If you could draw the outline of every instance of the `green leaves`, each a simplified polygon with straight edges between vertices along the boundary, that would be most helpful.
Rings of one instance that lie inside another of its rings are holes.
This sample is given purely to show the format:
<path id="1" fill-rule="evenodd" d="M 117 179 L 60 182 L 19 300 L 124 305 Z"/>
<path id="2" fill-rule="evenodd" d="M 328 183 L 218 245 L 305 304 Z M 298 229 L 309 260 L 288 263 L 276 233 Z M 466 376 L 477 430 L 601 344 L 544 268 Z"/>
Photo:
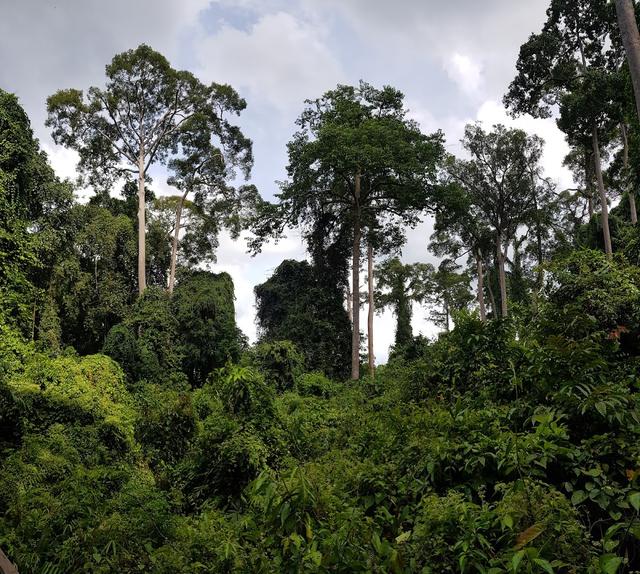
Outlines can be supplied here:
<path id="1" fill-rule="evenodd" d="M 623 559 L 615 555 L 611 554 L 605 554 L 599 558 L 599 563 L 600 571 L 604 574 L 617 574 L 619 567 L 624 563 Z"/>

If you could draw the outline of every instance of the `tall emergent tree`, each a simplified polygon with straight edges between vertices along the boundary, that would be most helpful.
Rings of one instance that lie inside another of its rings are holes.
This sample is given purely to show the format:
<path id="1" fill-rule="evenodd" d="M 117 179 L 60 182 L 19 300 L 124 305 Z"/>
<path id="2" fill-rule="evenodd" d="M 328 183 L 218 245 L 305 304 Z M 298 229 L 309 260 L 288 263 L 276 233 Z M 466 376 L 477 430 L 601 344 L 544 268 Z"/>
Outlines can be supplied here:
<path id="1" fill-rule="evenodd" d="M 584 134 L 587 127 L 593 151 L 594 171 L 601 204 L 601 218 L 606 253 L 610 255 L 612 251 L 608 217 L 607 197 L 602 173 L 600 140 L 605 122 L 610 118 L 611 104 L 607 97 L 603 97 L 594 87 L 607 85 L 603 77 L 619 67 L 619 57 L 611 34 L 614 29 L 612 12 L 607 3 L 600 0 L 552 0 L 547 12 L 547 19 L 540 33 L 531 35 L 527 42 L 522 45 L 517 63 L 517 74 L 504 98 L 505 105 L 515 114 L 528 113 L 537 117 L 550 117 L 553 111 L 559 108 L 561 115 L 564 107 L 570 107 L 573 118 L 581 116 L 580 131 Z M 575 140 L 577 135 L 574 130 L 568 137 Z"/>
<path id="2" fill-rule="evenodd" d="M 314 101 L 307 101 L 307 106 L 297 122 L 300 129 L 288 145 L 289 161 L 288 170 L 289 180 L 282 185 L 278 206 L 265 206 L 266 213 L 256 230 L 258 236 L 279 235 L 287 225 L 313 228 L 315 221 L 329 213 L 333 215 L 340 228 L 346 226 L 351 240 L 352 280 L 352 379 L 359 379 L 360 321 L 359 288 L 360 258 L 363 230 L 377 228 L 383 235 L 389 227 L 399 228 L 399 221 L 406 227 L 417 225 L 421 211 L 427 206 L 431 188 L 436 184 L 436 169 L 443 155 L 443 139 L 440 133 L 428 136 L 421 133 L 416 123 L 406 117 L 402 92 L 388 86 L 378 90 L 362 81 L 358 87 L 341 85 Z"/>
<path id="3" fill-rule="evenodd" d="M 489 226 L 487 222 L 476 215 L 472 209 L 472 195 L 458 182 L 445 171 L 443 184 L 439 189 L 436 196 L 434 209 L 435 213 L 434 232 L 430 238 L 429 249 L 436 255 L 440 257 L 446 256 L 456 260 L 466 254 L 475 264 L 477 284 L 477 299 L 481 321 L 486 321 L 486 308 L 484 294 L 484 281 L 488 256 L 493 250 L 493 243 Z"/>
<path id="4" fill-rule="evenodd" d="M 107 82 L 104 88 L 90 87 L 85 96 L 81 90 L 67 89 L 59 91 L 47 99 L 48 116 L 47 125 L 51 127 L 54 141 L 77 151 L 80 155 L 79 170 L 89 184 L 99 188 L 107 187 L 120 178 L 136 175 L 138 183 L 138 289 L 141 294 L 146 287 L 145 250 L 145 182 L 149 177 L 149 168 L 156 163 L 165 163 L 171 152 L 177 149 L 179 135 L 184 136 L 184 128 L 195 116 L 216 117 L 219 89 L 215 84 L 209 87 L 204 85 L 188 71 L 176 71 L 162 55 L 143 44 L 135 49 L 116 55 L 106 69 Z"/>
<path id="5" fill-rule="evenodd" d="M 236 176 L 236 168 L 240 168 L 246 180 L 253 163 L 251 141 L 243 135 L 239 128 L 229 123 L 225 116 L 230 114 L 239 115 L 247 104 L 229 85 L 214 85 L 210 86 L 209 106 L 196 114 L 181 126 L 178 135 L 179 152 L 167 163 L 173 173 L 168 182 L 181 192 L 176 202 L 168 291 L 173 292 L 180 234 L 185 227 L 182 218 L 183 210 L 188 199 L 193 196 L 192 210 L 200 215 L 200 233 L 192 234 L 191 238 L 200 239 L 203 246 L 211 246 L 217 240 L 217 233 L 222 226 L 227 227 L 236 237 L 240 230 L 240 210 L 247 200 L 253 198 L 255 191 L 253 186 L 234 187 L 227 182 Z M 201 257 L 211 254 L 200 253 Z"/>
<path id="6" fill-rule="evenodd" d="M 636 17 L 635 4 L 633 0 L 615 0 L 616 11 L 619 28 L 628 64 L 632 82 L 638 119 L 640 122 L 640 34 L 637 23 Z"/>
<path id="7" fill-rule="evenodd" d="M 497 125 L 488 133 L 478 124 L 466 126 L 462 143 L 472 159 L 466 160 L 451 158 L 446 166 L 450 179 L 458 184 L 463 195 L 458 201 L 465 206 L 468 215 L 474 223 L 465 223 L 466 233 L 473 233 L 468 240 L 471 247 L 480 248 L 487 229 L 493 239 L 499 283 L 501 316 L 506 317 L 508 312 L 505 264 L 508 248 L 515 238 L 519 227 L 530 221 L 532 213 L 537 208 L 535 183 L 530 174 L 537 172 L 542 150 L 542 140 L 537 136 L 529 136 L 524 131 Z"/>

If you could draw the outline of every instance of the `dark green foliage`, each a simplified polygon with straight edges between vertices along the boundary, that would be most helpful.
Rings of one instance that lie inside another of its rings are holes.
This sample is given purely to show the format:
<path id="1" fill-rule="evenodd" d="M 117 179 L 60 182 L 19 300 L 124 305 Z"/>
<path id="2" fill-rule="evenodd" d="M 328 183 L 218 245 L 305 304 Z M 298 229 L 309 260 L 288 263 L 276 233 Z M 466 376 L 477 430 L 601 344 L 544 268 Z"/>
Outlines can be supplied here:
<path id="1" fill-rule="evenodd" d="M 72 193 L 69 185 L 58 180 L 33 135 L 28 118 L 15 96 L 0 89 L 0 313 L 4 318 L 19 326 L 25 334 L 34 330 L 33 311 L 38 308 L 42 298 L 42 289 L 46 287 L 53 263 L 66 238 L 65 221 L 72 203 Z"/>
<path id="2" fill-rule="evenodd" d="M 257 314 L 261 341 L 272 342 L 286 339 L 292 341 L 304 355 L 307 368 L 319 370 L 334 378 L 345 378 L 348 373 L 351 345 L 351 329 L 343 301 L 344 292 L 339 283 L 331 285 L 326 274 L 332 271 L 304 262 L 284 260 L 266 282 L 255 287 Z"/>
<path id="3" fill-rule="evenodd" d="M 192 384 L 197 385 L 203 384 L 208 374 L 214 369 L 222 367 L 228 360 L 233 361 L 238 359 L 241 347 L 240 335 L 235 323 L 234 292 L 233 281 L 227 273 L 214 274 L 206 271 L 196 271 L 182 277 L 175 290 L 171 302 L 171 307 L 177 323 L 177 335 L 183 352 L 182 367 Z"/>
<path id="4" fill-rule="evenodd" d="M 548 298 L 541 312 L 541 322 L 546 331 L 565 335 L 576 339 L 600 332 L 603 336 L 616 332 L 612 337 L 617 338 L 625 334 L 638 332 L 640 313 L 640 270 L 634 266 L 630 266 L 621 255 L 610 261 L 601 252 L 584 250 L 575 252 L 566 258 L 554 262 L 549 268 L 551 275 L 549 281 Z"/>
<path id="5" fill-rule="evenodd" d="M 139 350 L 140 370 L 137 378 L 151 380 L 166 380 L 174 373 L 179 372 L 182 359 L 182 350 L 179 340 L 179 322 L 172 312 L 171 305 L 171 300 L 167 293 L 157 288 L 149 288 L 136 302 L 124 323 L 136 336 Z"/>
<path id="6" fill-rule="evenodd" d="M 325 398 L 329 398 L 337 393 L 338 389 L 337 385 L 320 372 L 311 372 L 309 373 L 305 373 L 297 377 L 296 382 L 296 391 L 303 396 L 313 396 Z"/>
<path id="7" fill-rule="evenodd" d="M 112 327 L 107 335 L 102 351 L 105 354 L 109 356 L 118 363 L 130 381 L 135 381 L 141 373 L 142 367 L 140 363 L 141 359 L 139 346 L 136 338 L 131 329 L 124 325 L 120 324 Z"/>
<path id="8" fill-rule="evenodd" d="M 126 184 L 122 201 L 101 192 L 89 204 L 70 206 L 69 189 L 54 178 L 14 96 L 0 95 L 0 546 L 25 573 L 193 573 L 197 572 L 300 573 L 622 574 L 640 571 L 640 231 L 611 217 L 616 253 L 611 257 L 575 245 L 594 245 L 597 218 L 565 237 L 551 206 L 564 207 L 530 162 L 540 154 L 539 141 L 499 126 L 492 135 L 468 126 L 466 141 L 475 161 L 451 163 L 448 175 L 465 181 L 432 188 L 442 148 L 440 135 L 425 137 L 405 115 L 402 93 L 361 84 L 358 89 L 342 86 L 307 106 L 290 149 L 290 182 L 284 185 L 280 206 L 261 204 L 257 243 L 282 229 L 284 212 L 303 226 L 313 264 L 287 261 L 256 291 L 263 338 L 240 358 L 244 341 L 235 323 L 233 282 L 228 274 L 180 270 L 174 294 L 165 291 L 169 232 L 159 216 L 146 227 L 148 289 L 136 297 L 135 189 Z M 566 131 L 584 132 L 595 115 L 601 129 L 622 110 L 615 87 L 598 74 L 617 60 L 602 58 L 618 41 L 609 27 L 613 7 L 587 0 L 575 3 L 553 0 L 543 32 L 526 43 L 509 97 L 514 107 L 546 114 L 548 105 L 561 102 Z M 397 345 L 389 362 L 363 381 L 342 382 L 349 355 L 349 326 L 343 306 L 349 244 L 361 226 L 364 239 L 383 251 L 402 242 L 401 222 L 412 225 L 429 200 L 436 200 L 436 253 L 451 256 L 436 269 L 390 259 L 379 267 L 379 303 L 393 306 L 398 317 Z M 115 136 L 104 114 L 129 105 L 126 95 L 105 101 L 95 88 L 86 100 L 72 89 L 50 99 L 56 136 L 81 152 L 81 169 L 96 182 L 113 177 L 123 165 L 106 143 Z M 245 104 L 229 86 L 202 87 L 189 73 L 175 72 L 161 56 L 145 46 L 116 57 L 107 71 L 110 81 L 132 91 L 145 86 L 165 103 L 183 98 L 193 112 L 212 93 L 236 112 Z M 509 265 L 511 315 L 483 320 L 468 311 L 470 274 L 458 272 L 456 261 L 469 249 L 478 277 L 485 268 L 487 299 L 497 292 L 495 260 Z M 436 304 L 436 317 L 449 329 L 432 340 L 410 336 L 410 303 L 414 300 Z M 208 143 L 188 140 L 205 128 L 158 140 L 158 162 Z M 572 16 L 585 38 L 585 55 L 594 73 L 580 76 L 581 92 L 572 83 L 578 51 Z M 230 125 L 230 151 L 250 163 L 248 141 Z M 209 252 L 218 228 L 212 226 L 189 254 Z M 233 166 L 209 165 L 221 185 Z M 137 75 L 145 61 L 155 72 L 155 83 Z M 241 215 L 235 204 L 230 227 L 237 232 Z M 349 187 L 358 177 L 362 205 Z M 615 157 L 608 180 L 620 180 Z M 583 140 L 577 154 L 588 163 Z M 164 116 L 154 107 L 150 123 Z M 136 85 L 121 85 L 133 72 Z M 558 246 L 552 262 L 543 261 Z"/>
<path id="9" fill-rule="evenodd" d="M 137 405 L 139 416 L 136 426 L 136 437 L 145 448 L 151 461 L 157 464 L 175 464 L 186 454 L 196 430 L 196 424 L 195 415 L 190 394 L 185 391 L 167 390 L 157 386 L 148 385 L 138 389 L 137 394 Z"/>
<path id="10" fill-rule="evenodd" d="M 305 367 L 304 358 L 292 342 L 284 340 L 258 344 L 251 350 L 251 361 L 264 375 L 268 384 L 277 391 L 281 392 L 294 389 L 297 377 L 303 373 Z"/>
<path id="11" fill-rule="evenodd" d="M 227 496 L 238 495 L 247 484 L 278 455 L 279 448 L 274 430 L 277 426 L 273 404 L 273 392 L 258 373 L 247 367 L 228 366 L 213 373 L 210 382 L 195 393 L 194 404 L 199 422 L 199 428 L 191 450 L 179 470 L 179 475 L 184 482 L 183 489 L 191 504 L 203 504 L 209 497 L 218 495 Z"/>
<path id="12" fill-rule="evenodd" d="M 635 528 L 640 502 L 638 467 L 640 436 L 636 382 L 640 366 L 609 333 L 609 324 L 632 324 L 637 272 L 620 257 L 610 260 L 593 252 L 578 252 L 551 267 L 544 302 L 534 315 L 484 323 L 468 313 L 458 314 L 454 328 L 433 342 L 415 342 L 408 360 L 399 355 L 377 372 L 375 382 L 335 384 L 319 373 L 301 373 L 300 356 L 289 342 L 259 345 L 254 352 L 271 383 L 253 368 L 230 365 L 212 372 L 203 386 L 195 391 L 138 384 L 130 396 L 117 365 L 105 357 L 47 357 L 5 328 L 0 339 L 0 362 L 11 398 L 2 407 L 15 419 L 18 404 L 18 432 L 4 442 L 0 478 L 0 534 L 8 551 L 22 569 L 35 572 L 55 564 L 63 571 L 192 572 L 203 559 L 214 571 L 345 572 L 514 572 L 584 573 L 606 572 L 628 556 L 629 568 L 636 568 Z M 145 331 L 170 346 L 164 324 L 169 303 L 164 294 L 151 292 L 137 306 L 131 332 L 113 329 L 114 348 L 146 341 Z M 585 329 L 577 318 L 591 315 L 598 320 Z M 600 294 L 610 285 L 610 298 Z M 132 356 L 121 353 L 123 364 Z"/>

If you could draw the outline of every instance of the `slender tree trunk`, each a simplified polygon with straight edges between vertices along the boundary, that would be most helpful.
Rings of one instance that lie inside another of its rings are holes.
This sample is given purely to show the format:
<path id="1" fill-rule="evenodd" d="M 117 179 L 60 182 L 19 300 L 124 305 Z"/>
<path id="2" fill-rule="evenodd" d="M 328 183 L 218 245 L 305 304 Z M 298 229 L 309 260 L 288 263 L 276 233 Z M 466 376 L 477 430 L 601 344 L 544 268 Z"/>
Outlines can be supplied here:
<path id="1" fill-rule="evenodd" d="M 629 150 L 627 132 L 627 128 L 624 122 L 620 125 L 623 144 L 623 170 L 625 181 L 625 185 L 629 199 L 629 203 L 631 223 L 635 226 L 637 223 L 637 214 L 635 198 L 635 190 L 632 183 L 629 167 Z"/>
<path id="2" fill-rule="evenodd" d="M 476 256 L 478 278 L 477 285 L 477 299 L 479 307 L 480 318 L 482 322 L 486 322 L 486 312 L 484 298 L 484 280 L 483 265 L 481 255 Z"/>
<path id="3" fill-rule="evenodd" d="M 498 233 L 496 243 L 496 251 L 498 267 L 498 274 L 500 290 L 501 308 L 501 317 L 506 318 L 508 313 L 506 281 L 505 266 L 505 260 L 502 243 L 502 237 L 500 233 Z"/>
<path id="4" fill-rule="evenodd" d="M 179 235 L 181 227 L 181 215 L 188 192 L 185 192 L 180 198 L 176 208 L 176 213 L 174 233 L 172 242 L 172 246 L 168 287 L 168 291 L 171 295 L 174 289 L 178 246 L 179 240 Z"/>
<path id="5" fill-rule="evenodd" d="M 369 376 L 373 379 L 375 375 L 375 360 L 373 343 L 374 331 L 373 325 L 374 315 L 374 299 L 373 276 L 373 250 L 371 244 L 369 244 L 367 252 L 368 266 L 368 358 Z"/>
<path id="6" fill-rule="evenodd" d="M 352 324 L 353 320 L 352 298 L 351 288 L 347 285 L 347 292 L 346 296 L 347 302 L 347 308 L 349 323 Z"/>
<path id="7" fill-rule="evenodd" d="M 633 0 L 616 0 L 615 3 L 619 27 L 629 66 L 634 92 L 638 118 L 640 121 L 640 36 L 635 15 L 635 8 Z"/>
<path id="8" fill-rule="evenodd" d="M 490 279 L 487 283 L 487 286 L 489 294 L 490 303 L 494 318 L 498 316 L 498 313 L 496 301 L 491 281 L 491 276 Z"/>
<path id="9" fill-rule="evenodd" d="M 138 279 L 139 293 L 141 296 L 146 288 L 146 224 L 145 179 L 144 174 L 145 152 L 143 144 L 141 143 L 138 160 Z"/>
<path id="10" fill-rule="evenodd" d="M 449 315 L 449 307 L 447 302 L 445 299 L 444 303 L 445 323 L 445 330 L 448 334 L 450 332 Z"/>
<path id="11" fill-rule="evenodd" d="M 592 159 L 590 156 L 589 148 L 585 146 L 584 153 L 584 164 L 585 186 L 585 191 L 587 198 L 587 206 L 589 218 L 591 220 L 594 214 L 593 193 L 593 189 L 592 185 L 593 181 L 592 174 Z"/>
<path id="12" fill-rule="evenodd" d="M 600 154 L 597 130 L 597 126 L 593 126 L 592 136 L 594 159 L 594 165 L 601 206 L 601 216 L 604 240 L 605 250 L 608 257 L 611 257 L 612 253 L 612 247 L 609 227 L 608 208 L 607 199 L 602 175 Z"/>
<path id="13" fill-rule="evenodd" d="M 18 569 L 8 558 L 0 548 L 0 573 L 5 574 L 18 574 Z"/>
<path id="14" fill-rule="evenodd" d="M 359 285 L 360 255 L 361 229 L 360 194 L 361 176 L 359 172 L 355 175 L 354 192 L 354 231 L 352 251 L 352 363 L 351 376 L 352 380 L 358 380 L 360 375 L 359 373 L 360 359 L 359 355 L 360 347 L 360 308 Z"/>

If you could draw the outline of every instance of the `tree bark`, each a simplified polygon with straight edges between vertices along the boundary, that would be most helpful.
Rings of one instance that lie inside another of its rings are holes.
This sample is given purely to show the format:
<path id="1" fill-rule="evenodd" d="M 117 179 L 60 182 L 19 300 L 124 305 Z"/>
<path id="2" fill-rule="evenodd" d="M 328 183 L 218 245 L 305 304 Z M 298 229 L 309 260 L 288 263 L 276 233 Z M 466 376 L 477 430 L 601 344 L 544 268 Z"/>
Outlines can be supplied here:
<path id="1" fill-rule="evenodd" d="M 368 358 L 369 376 L 373 379 L 375 375 L 375 360 L 373 344 L 374 330 L 373 326 L 374 314 L 374 299 L 373 276 L 373 250 L 371 244 L 369 244 L 367 252 L 368 264 Z"/>
<path id="2" fill-rule="evenodd" d="M 483 265 L 481 255 L 476 256 L 478 278 L 477 287 L 477 299 L 479 307 L 480 321 L 485 322 L 486 320 L 486 311 L 484 299 L 484 280 Z"/>
<path id="3" fill-rule="evenodd" d="M 608 208 L 607 199 L 603 179 L 601 167 L 601 162 L 597 130 L 597 126 L 593 125 L 592 138 L 594 158 L 594 165 L 601 206 L 601 216 L 604 240 L 605 250 L 607 257 L 611 257 L 612 253 L 612 247 L 609 227 Z"/>
<path id="4" fill-rule="evenodd" d="M 638 117 L 640 121 L 640 36 L 635 15 L 635 9 L 633 0 L 615 0 L 618 23 L 631 75 Z"/>
<path id="5" fill-rule="evenodd" d="M 141 142 L 138 160 L 138 278 L 139 294 L 142 295 L 146 288 L 146 219 L 145 186 L 145 153 L 144 146 Z"/>
<path id="6" fill-rule="evenodd" d="M 352 325 L 353 321 L 352 296 L 351 289 L 348 285 L 347 290 L 347 308 L 349 323 Z"/>
<path id="7" fill-rule="evenodd" d="M 505 268 L 505 260 L 502 243 L 502 235 L 498 232 L 496 243 L 496 251 L 498 267 L 498 273 L 500 290 L 501 308 L 501 317 L 506 318 L 508 315 L 507 294 Z"/>
<path id="8" fill-rule="evenodd" d="M 18 574 L 18 569 L 8 558 L 0 548 L 0 573 L 5 574 Z"/>
<path id="9" fill-rule="evenodd" d="M 633 225 L 637 225 L 637 212 L 635 198 L 635 190 L 632 184 L 630 171 L 629 168 L 629 150 L 627 132 L 627 128 L 624 122 L 620 124 L 623 146 L 623 170 L 625 182 L 625 187 L 628 195 L 630 212 L 630 218 Z"/>
<path id="10" fill-rule="evenodd" d="M 593 184 L 592 171 L 592 163 L 588 146 L 585 146 L 584 153 L 584 165 L 585 187 L 585 191 L 587 202 L 587 206 L 589 218 L 589 222 L 591 220 L 594 214 L 593 195 L 592 182 Z"/>
<path id="11" fill-rule="evenodd" d="M 359 355 L 360 347 L 360 308 L 359 285 L 360 255 L 361 229 L 360 196 L 361 176 L 359 172 L 355 175 L 354 190 L 354 230 L 352 252 L 352 361 L 351 376 L 352 380 L 358 380 L 360 375 L 359 373 L 360 359 Z"/>
<path id="12" fill-rule="evenodd" d="M 497 306 L 492 286 L 491 277 L 490 279 L 487 283 L 487 287 L 488 289 L 491 307 L 494 318 L 498 316 L 498 313 Z"/>
<path id="13" fill-rule="evenodd" d="M 170 266 L 170 272 L 168 286 L 168 292 L 172 295 L 174 288 L 178 246 L 179 240 L 179 235 L 181 227 L 181 215 L 188 192 L 185 192 L 179 200 L 176 211 L 174 234 L 172 242 L 172 248 Z"/>

